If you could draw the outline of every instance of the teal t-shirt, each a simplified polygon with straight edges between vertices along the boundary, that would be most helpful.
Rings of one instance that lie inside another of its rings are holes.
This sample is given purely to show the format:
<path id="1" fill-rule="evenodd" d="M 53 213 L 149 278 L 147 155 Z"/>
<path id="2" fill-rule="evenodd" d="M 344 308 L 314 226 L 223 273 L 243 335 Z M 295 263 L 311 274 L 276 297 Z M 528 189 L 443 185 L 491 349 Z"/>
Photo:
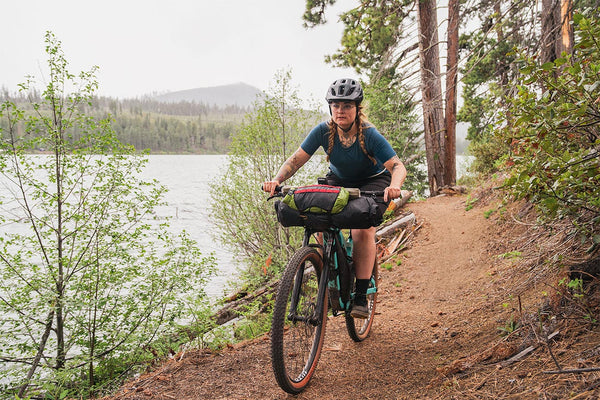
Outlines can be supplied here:
<path id="1" fill-rule="evenodd" d="M 389 143 L 378 131 L 373 125 L 365 125 L 363 131 L 365 138 L 365 145 L 368 153 L 377 160 L 375 165 L 362 150 L 357 139 L 349 148 L 344 148 L 341 144 L 337 135 L 335 136 L 333 149 L 329 157 L 331 171 L 341 179 L 356 181 L 368 178 L 377 175 L 385 170 L 384 163 L 396 155 L 395 152 Z M 301 145 L 302 149 L 312 156 L 320 146 L 327 152 L 328 146 L 329 126 L 327 122 L 323 122 L 312 129 Z"/>

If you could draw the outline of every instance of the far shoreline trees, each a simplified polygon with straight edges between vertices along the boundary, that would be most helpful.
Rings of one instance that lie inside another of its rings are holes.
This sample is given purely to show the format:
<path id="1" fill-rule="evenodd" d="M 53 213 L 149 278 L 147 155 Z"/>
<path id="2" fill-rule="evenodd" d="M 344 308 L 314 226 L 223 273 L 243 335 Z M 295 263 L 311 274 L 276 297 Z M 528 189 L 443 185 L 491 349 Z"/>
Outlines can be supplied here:
<path id="1" fill-rule="evenodd" d="M 148 98 L 124 99 L 96 96 L 92 96 L 90 104 L 85 107 L 85 113 L 99 119 L 109 119 L 117 137 L 121 142 L 131 145 L 139 151 L 148 151 L 155 154 L 224 154 L 228 151 L 233 134 L 239 127 L 245 115 L 252 108 L 233 105 L 210 105 L 193 101 L 163 102 Z M 21 92 L 11 93 L 5 88 L 0 96 L 0 101 L 10 101 L 27 110 L 29 100 L 40 101 L 41 92 L 32 87 L 26 98 Z M 0 121 L 0 127 L 6 128 L 5 122 Z M 44 147 L 32 150 L 45 151 Z M 15 127 L 22 131 L 24 127 Z"/>

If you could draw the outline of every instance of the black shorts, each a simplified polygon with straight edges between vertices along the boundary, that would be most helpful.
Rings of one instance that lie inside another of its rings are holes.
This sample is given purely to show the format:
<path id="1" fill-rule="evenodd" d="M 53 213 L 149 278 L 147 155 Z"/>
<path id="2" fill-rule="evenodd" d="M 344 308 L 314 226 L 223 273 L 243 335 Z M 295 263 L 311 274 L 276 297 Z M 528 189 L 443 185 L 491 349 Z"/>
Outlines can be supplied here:
<path id="1" fill-rule="evenodd" d="M 342 179 L 330 171 L 326 176 L 326 184 L 333 186 L 339 186 L 351 188 L 358 188 L 362 191 L 382 191 L 390 185 L 391 181 L 391 175 L 389 171 L 386 170 L 380 174 L 370 178 L 355 181 Z M 384 202 L 382 197 L 378 197 L 376 200 L 378 207 L 379 216 L 383 216 L 383 215 L 387 209 L 389 202 Z"/>

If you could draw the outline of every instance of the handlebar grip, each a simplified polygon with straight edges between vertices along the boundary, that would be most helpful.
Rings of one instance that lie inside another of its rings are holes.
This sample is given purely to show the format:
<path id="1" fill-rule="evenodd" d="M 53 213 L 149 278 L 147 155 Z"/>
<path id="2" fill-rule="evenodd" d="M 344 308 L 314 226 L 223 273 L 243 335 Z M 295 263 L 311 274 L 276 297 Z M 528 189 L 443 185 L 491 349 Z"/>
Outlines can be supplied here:
<path id="1" fill-rule="evenodd" d="M 283 190 L 284 186 L 280 185 L 275 188 L 275 193 L 279 193 Z M 261 190 L 265 191 L 264 184 L 261 185 Z"/>
<path id="2" fill-rule="evenodd" d="M 346 188 L 346 189 L 349 193 L 350 200 L 351 199 L 359 198 L 361 196 L 361 192 L 360 189 L 356 188 Z"/>
<path id="3" fill-rule="evenodd" d="M 346 188 L 349 193 L 350 197 L 350 199 L 353 199 L 358 198 L 362 196 L 373 197 L 383 197 L 385 192 L 383 191 L 361 191 L 360 189 L 356 188 Z"/>

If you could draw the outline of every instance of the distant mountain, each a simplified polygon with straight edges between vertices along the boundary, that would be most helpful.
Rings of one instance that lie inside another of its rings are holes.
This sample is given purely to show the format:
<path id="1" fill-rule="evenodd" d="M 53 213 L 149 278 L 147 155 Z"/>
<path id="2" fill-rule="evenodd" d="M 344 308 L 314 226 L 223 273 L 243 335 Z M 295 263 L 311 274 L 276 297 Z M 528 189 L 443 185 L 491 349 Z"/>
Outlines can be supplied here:
<path id="1" fill-rule="evenodd" d="M 183 101 L 202 103 L 209 105 L 216 105 L 222 107 L 232 105 L 236 105 L 242 107 L 246 107 L 250 106 L 257 100 L 257 96 L 262 95 L 262 91 L 257 88 L 241 82 L 234 84 L 210 87 L 200 88 L 171 92 L 153 97 L 153 99 L 160 102 L 175 103 Z"/>

